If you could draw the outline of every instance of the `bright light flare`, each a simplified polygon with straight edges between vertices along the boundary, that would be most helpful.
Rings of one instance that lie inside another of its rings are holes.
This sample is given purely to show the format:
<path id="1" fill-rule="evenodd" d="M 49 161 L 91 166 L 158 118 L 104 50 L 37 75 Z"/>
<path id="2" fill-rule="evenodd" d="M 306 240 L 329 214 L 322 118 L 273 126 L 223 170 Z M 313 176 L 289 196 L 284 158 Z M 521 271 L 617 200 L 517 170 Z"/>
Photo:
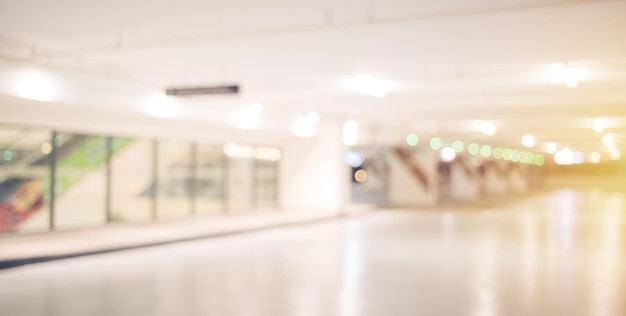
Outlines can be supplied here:
<path id="1" fill-rule="evenodd" d="M 600 154 L 598 152 L 594 152 L 590 155 L 589 159 L 591 163 L 596 164 L 600 162 L 601 158 Z"/>
<path id="2" fill-rule="evenodd" d="M 453 148 L 449 147 L 446 147 L 441 150 L 441 159 L 448 162 L 454 160 L 456 157 L 456 152 Z"/>
<path id="3" fill-rule="evenodd" d="M 482 122 L 480 126 L 481 133 L 485 134 L 483 135 L 491 136 L 495 135 L 496 131 L 496 128 L 494 124 L 486 122 Z"/>
<path id="4" fill-rule="evenodd" d="M 574 163 L 575 156 L 573 152 L 568 148 L 563 148 L 555 153 L 554 158 L 555 163 L 559 165 L 570 165 Z"/>
<path id="5" fill-rule="evenodd" d="M 346 81 L 349 88 L 354 91 L 373 96 L 378 98 L 382 98 L 386 96 L 391 86 L 388 82 L 368 76 L 364 75 L 359 75 L 357 76 L 349 77 Z"/>
<path id="6" fill-rule="evenodd" d="M 39 71 L 28 71 L 19 75 L 17 87 L 17 95 L 23 98 L 41 101 L 52 101 L 56 95 L 50 77 L 46 73 Z"/>
<path id="7" fill-rule="evenodd" d="M 556 152 L 557 148 L 557 147 L 556 143 L 552 142 L 550 142 L 546 144 L 546 152 L 550 154 L 554 154 Z"/>
<path id="8" fill-rule="evenodd" d="M 607 134 L 603 136 L 602 141 L 604 145 L 609 146 L 614 145 L 613 139 L 612 136 Z"/>
<path id="9" fill-rule="evenodd" d="M 606 124 L 604 119 L 602 118 L 598 118 L 594 120 L 593 127 L 594 131 L 599 133 L 603 131 L 605 127 Z"/>
<path id="10" fill-rule="evenodd" d="M 155 117 L 161 118 L 170 119 L 176 116 L 180 113 L 180 109 L 178 105 L 174 100 L 174 99 L 164 94 L 156 94 L 149 98 L 146 104 L 146 107 L 149 114 Z"/>
<path id="11" fill-rule="evenodd" d="M 356 122 L 352 120 L 345 122 L 343 126 L 343 140 L 345 145 L 348 146 L 353 146 L 357 143 L 359 126 L 357 122 Z"/>
<path id="12" fill-rule="evenodd" d="M 531 148 L 535 146 L 535 138 L 531 135 L 524 135 L 522 138 L 522 142 L 523 146 L 528 147 L 526 148 Z"/>

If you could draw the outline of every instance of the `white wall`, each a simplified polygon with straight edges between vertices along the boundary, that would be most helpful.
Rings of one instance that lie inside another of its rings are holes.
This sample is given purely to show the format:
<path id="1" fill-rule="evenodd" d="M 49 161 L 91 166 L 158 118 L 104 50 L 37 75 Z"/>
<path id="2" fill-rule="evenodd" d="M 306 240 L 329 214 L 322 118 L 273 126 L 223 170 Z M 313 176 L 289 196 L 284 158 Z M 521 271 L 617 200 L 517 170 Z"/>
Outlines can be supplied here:
<path id="1" fill-rule="evenodd" d="M 351 177 L 350 168 L 343 160 L 344 153 L 349 149 L 343 144 L 342 135 L 342 121 L 336 120 L 321 125 L 317 135 L 309 139 L 301 138 L 295 138 L 282 147 L 282 159 L 280 167 L 280 201 L 282 209 L 289 210 L 329 211 L 339 213 L 345 209 L 349 202 L 350 185 Z"/>
<path id="2" fill-rule="evenodd" d="M 435 205 L 438 201 L 438 187 L 434 180 L 437 171 L 438 158 L 433 150 L 422 149 L 413 154 L 412 162 L 421 168 L 425 173 L 430 181 L 428 190 L 425 190 L 419 182 L 411 173 L 404 161 L 394 153 L 391 160 L 389 176 L 389 200 L 391 205 L 405 206 L 428 205 Z"/>

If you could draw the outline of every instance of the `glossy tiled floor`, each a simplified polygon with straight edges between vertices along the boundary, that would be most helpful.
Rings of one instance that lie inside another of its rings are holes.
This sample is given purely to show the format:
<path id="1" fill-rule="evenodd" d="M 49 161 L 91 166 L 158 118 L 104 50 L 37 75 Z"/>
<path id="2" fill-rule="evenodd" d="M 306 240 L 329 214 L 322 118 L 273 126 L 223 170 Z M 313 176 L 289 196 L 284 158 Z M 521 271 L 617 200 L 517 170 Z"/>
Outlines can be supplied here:
<path id="1" fill-rule="evenodd" d="M 370 315 L 470 315 L 475 316 L 510 315 L 626 315 L 626 195 L 611 193 L 559 191 L 487 211 L 399 211 L 377 212 L 347 219 L 129 251 L 40 264 L 0 271 L 0 315 L 207 315 L 228 316 L 269 315 L 273 316 Z"/>

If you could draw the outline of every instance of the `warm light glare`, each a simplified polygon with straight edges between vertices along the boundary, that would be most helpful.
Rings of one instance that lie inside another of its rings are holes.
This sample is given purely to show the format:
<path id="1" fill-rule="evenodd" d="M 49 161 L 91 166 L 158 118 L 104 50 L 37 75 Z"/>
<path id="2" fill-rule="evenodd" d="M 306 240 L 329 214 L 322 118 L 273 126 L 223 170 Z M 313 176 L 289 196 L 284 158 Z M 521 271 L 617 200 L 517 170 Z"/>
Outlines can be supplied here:
<path id="1" fill-rule="evenodd" d="M 568 148 L 563 148 L 555 153 L 554 158 L 555 163 L 559 165 L 570 165 L 574 163 L 574 158 L 575 160 L 574 153 Z"/>
<path id="2" fill-rule="evenodd" d="M 451 161 L 455 159 L 456 157 L 456 153 L 454 149 L 449 147 L 445 147 L 447 148 L 443 148 L 441 152 L 441 156 L 442 160 L 447 161 Z"/>
<path id="3" fill-rule="evenodd" d="M 174 117 L 178 115 L 180 111 L 178 104 L 170 97 L 164 94 L 157 93 L 148 99 L 146 106 L 148 113 L 155 117 L 169 119 Z"/>
<path id="4" fill-rule="evenodd" d="M 354 177 L 357 182 L 362 183 L 366 181 L 368 177 L 367 173 L 363 170 L 359 170 L 355 172 Z"/>
<path id="5" fill-rule="evenodd" d="M 590 162 L 594 164 L 596 164 L 600 162 L 601 158 L 600 154 L 597 152 L 592 152 L 590 156 Z"/>
<path id="6" fill-rule="evenodd" d="M 310 120 L 306 117 L 299 117 L 294 121 L 293 126 L 294 133 L 299 137 L 306 138 L 313 136 L 315 129 L 315 125 L 310 123 Z"/>
<path id="7" fill-rule="evenodd" d="M 406 139 L 406 143 L 410 146 L 415 146 L 417 145 L 419 141 L 419 137 L 416 134 L 412 133 L 408 135 L 407 135 Z"/>
<path id="8" fill-rule="evenodd" d="M 554 154 L 556 152 L 557 148 L 557 147 L 556 143 L 552 142 L 546 144 L 546 152 L 550 154 Z"/>
<path id="9" fill-rule="evenodd" d="M 224 154 L 228 157 L 245 158 L 252 158 L 255 156 L 255 152 L 254 148 L 250 146 L 240 145 L 233 143 L 229 142 L 229 143 L 224 144 L 223 150 Z"/>
<path id="10" fill-rule="evenodd" d="M 560 64 L 558 68 L 558 72 L 559 80 L 565 83 L 568 87 L 573 88 L 577 86 L 578 84 L 578 76 L 577 71 L 569 67 L 562 64 Z"/>
<path id="11" fill-rule="evenodd" d="M 481 131 L 484 135 L 491 136 L 495 135 L 496 131 L 496 129 L 495 125 L 492 124 L 487 122 L 483 122 L 482 124 L 481 122 Z"/>
<path id="12" fill-rule="evenodd" d="M 613 140 L 611 135 L 604 135 L 602 139 L 603 144 L 609 146 L 614 145 Z"/>
<path id="13" fill-rule="evenodd" d="M 50 143 L 46 142 L 41 145 L 41 149 L 42 153 L 47 154 L 48 154 L 52 151 L 52 147 Z"/>
<path id="14" fill-rule="evenodd" d="M 280 150 L 276 148 L 262 147 L 257 147 L 255 153 L 255 158 L 259 160 L 275 161 L 279 161 L 282 156 L 282 154 Z"/>
<path id="15" fill-rule="evenodd" d="M 598 118 L 594 120 L 593 127 L 594 131 L 599 133 L 603 131 L 605 127 L 605 120 L 602 118 Z"/>
<path id="16" fill-rule="evenodd" d="M 522 142 L 523 146 L 528 147 L 526 148 L 531 148 L 535 146 L 535 138 L 531 135 L 524 135 L 522 138 Z"/>
<path id="17" fill-rule="evenodd" d="M 350 146 L 354 146 L 357 142 L 359 126 L 357 122 L 351 120 L 344 123 L 343 128 L 343 140 L 345 145 Z"/>
<path id="18" fill-rule="evenodd" d="M 620 158 L 620 154 L 621 154 L 619 149 L 615 148 L 611 148 L 611 158 L 614 160 L 616 160 Z"/>
<path id="19" fill-rule="evenodd" d="M 45 73 L 37 71 L 30 71 L 22 74 L 18 80 L 17 95 L 23 98 L 42 101 L 51 101 L 54 97 L 54 90 L 52 86 L 50 78 Z"/>
<path id="20" fill-rule="evenodd" d="M 311 113 L 307 114 L 307 122 L 308 120 L 309 124 L 314 125 L 318 124 L 320 121 L 320 116 L 318 113 L 314 112 L 309 112 Z"/>
<path id="21" fill-rule="evenodd" d="M 256 102 L 249 104 L 249 110 L 251 114 L 255 114 L 256 115 L 260 114 L 263 110 L 263 105 L 260 103 Z"/>
<path id="22" fill-rule="evenodd" d="M 390 88 L 390 84 L 382 80 L 378 79 L 368 76 L 362 75 L 350 77 L 347 81 L 349 88 L 355 91 L 373 96 L 379 98 L 383 98 L 388 92 Z"/>

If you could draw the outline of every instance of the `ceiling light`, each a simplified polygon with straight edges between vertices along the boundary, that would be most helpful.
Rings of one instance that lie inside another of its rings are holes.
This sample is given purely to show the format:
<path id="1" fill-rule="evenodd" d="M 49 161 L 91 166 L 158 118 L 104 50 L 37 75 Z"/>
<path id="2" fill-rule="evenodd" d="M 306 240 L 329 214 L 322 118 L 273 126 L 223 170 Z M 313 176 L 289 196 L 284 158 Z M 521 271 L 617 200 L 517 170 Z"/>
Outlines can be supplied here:
<path id="1" fill-rule="evenodd" d="M 379 98 L 383 98 L 388 92 L 390 88 L 390 84 L 382 80 L 363 75 L 357 75 L 359 76 L 350 77 L 347 81 L 348 87 L 352 90 Z"/>
<path id="2" fill-rule="evenodd" d="M 23 98 L 42 101 L 51 101 L 54 97 L 54 91 L 49 77 L 45 73 L 37 71 L 30 71 L 22 74 L 18 80 L 17 91 L 17 95 Z"/>
<path id="3" fill-rule="evenodd" d="M 603 131 L 605 127 L 605 120 L 601 118 L 598 118 L 594 120 L 593 127 L 594 131 L 598 132 L 599 133 Z"/>
<path id="4" fill-rule="evenodd" d="M 554 142 L 550 142 L 546 144 L 546 152 L 550 154 L 554 154 L 556 152 L 557 148 L 556 144 Z"/>
<path id="5" fill-rule="evenodd" d="M 526 147 L 531 148 L 535 146 L 535 138 L 531 135 L 524 135 L 522 138 L 522 144 Z"/>
<path id="6" fill-rule="evenodd" d="M 577 71 L 563 64 L 559 64 L 558 74 L 559 80 L 567 84 L 568 87 L 573 88 L 577 86 L 578 82 L 577 78 L 578 76 Z"/>
<path id="7" fill-rule="evenodd" d="M 574 158 L 573 163 L 576 164 L 581 164 L 585 161 L 585 157 L 584 153 L 580 152 L 574 152 Z"/>
<path id="8" fill-rule="evenodd" d="M 601 158 L 600 154 L 597 152 L 592 152 L 590 156 L 590 162 L 594 164 L 596 164 L 600 162 Z"/>
<path id="9" fill-rule="evenodd" d="M 480 127 L 481 131 L 484 135 L 491 136 L 495 135 L 496 131 L 496 127 L 492 124 L 487 122 L 483 122 Z"/>
<path id="10" fill-rule="evenodd" d="M 574 163 L 574 153 L 568 148 L 563 148 L 555 153 L 554 158 L 555 163 L 559 165 L 570 165 Z"/>
<path id="11" fill-rule="evenodd" d="M 320 116 L 318 113 L 314 112 L 309 112 L 311 113 L 307 114 L 307 120 L 310 124 L 315 125 L 319 123 L 320 121 Z"/>
<path id="12" fill-rule="evenodd" d="M 343 128 L 343 140 L 345 145 L 350 146 L 354 146 L 357 142 L 359 126 L 357 122 L 351 120 L 344 123 Z"/>
<path id="13" fill-rule="evenodd" d="M 315 131 L 315 125 L 311 123 L 308 117 L 298 117 L 294 122 L 293 126 L 294 132 L 297 136 L 305 138 L 312 137 Z"/>
<path id="14" fill-rule="evenodd" d="M 609 134 L 605 135 L 604 135 L 602 139 L 603 144 L 607 146 L 610 146 L 614 144 L 611 135 L 607 135 Z"/>
<path id="15" fill-rule="evenodd" d="M 448 161 L 450 161 L 454 160 L 456 156 L 456 153 L 454 149 L 450 147 L 445 147 L 447 148 L 443 148 L 441 152 L 441 156 L 442 160 L 450 162 Z"/>
<path id="16" fill-rule="evenodd" d="M 611 153 L 611 157 L 614 161 L 615 160 L 619 159 L 620 155 L 620 151 L 619 149 L 614 147 L 610 149 Z"/>
<path id="17" fill-rule="evenodd" d="M 261 113 L 263 109 L 263 105 L 260 103 L 256 102 L 249 104 L 249 110 L 251 114 L 253 114 L 257 115 Z"/>
<path id="18" fill-rule="evenodd" d="M 161 93 L 156 94 L 149 98 L 146 104 L 147 111 L 154 117 L 170 119 L 178 115 L 180 111 L 179 107 L 173 99 Z"/>

